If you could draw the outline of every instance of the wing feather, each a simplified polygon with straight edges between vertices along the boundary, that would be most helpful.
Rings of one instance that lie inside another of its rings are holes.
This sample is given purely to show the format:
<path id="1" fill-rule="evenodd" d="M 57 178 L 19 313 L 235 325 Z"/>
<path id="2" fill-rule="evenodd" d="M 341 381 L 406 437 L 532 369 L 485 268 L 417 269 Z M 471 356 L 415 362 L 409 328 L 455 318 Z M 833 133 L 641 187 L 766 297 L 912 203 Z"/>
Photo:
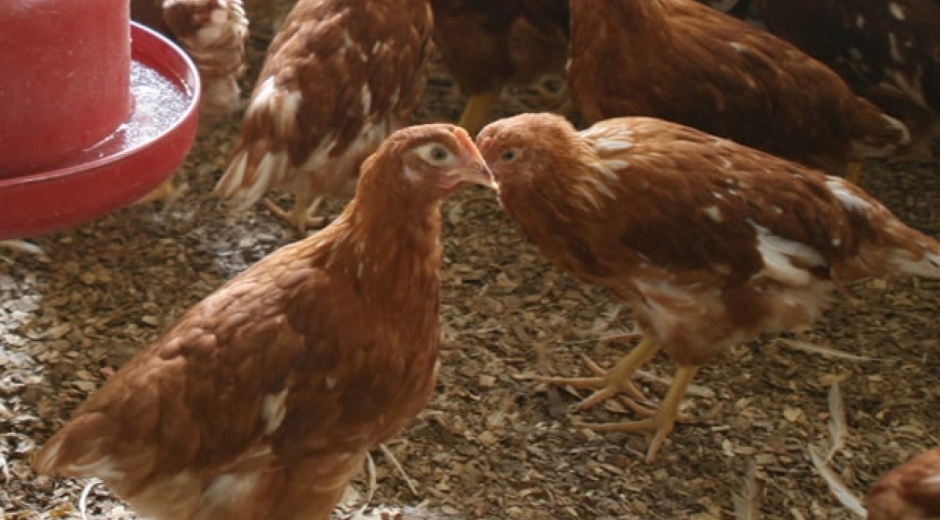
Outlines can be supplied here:
<path id="1" fill-rule="evenodd" d="M 268 190 L 279 187 L 330 195 L 347 195 L 348 179 L 355 176 L 360 161 L 377 148 L 379 141 L 370 134 L 374 128 L 383 128 L 383 139 L 414 109 L 424 89 L 425 69 L 430 57 L 430 15 L 427 6 L 415 1 L 392 8 L 383 2 L 363 4 L 347 0 L 299 1 L 285 20 L 284 26 L 272 43 L 231 153 L 227 169 L 216 188 L 218 195 L 231 200 L 236 208 L 244 209 L 258 201 Z M 333 168 L 326 166 L 350 153 L 356 157 Z M 365 146 L 356 146 L 363 139 L 369 143 Z"/>

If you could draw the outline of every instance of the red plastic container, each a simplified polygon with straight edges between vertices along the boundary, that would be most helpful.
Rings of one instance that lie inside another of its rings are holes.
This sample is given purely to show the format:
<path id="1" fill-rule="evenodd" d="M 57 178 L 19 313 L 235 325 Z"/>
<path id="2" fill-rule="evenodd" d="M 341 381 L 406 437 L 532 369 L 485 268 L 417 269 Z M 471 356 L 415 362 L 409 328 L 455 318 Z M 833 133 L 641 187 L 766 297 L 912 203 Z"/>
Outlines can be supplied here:
<path id="1" fill-rule="evenodd" d="M 0 239 L 25 237 L 74 226 L 104 215 L 130 204 L 149 192 L 170 176 L 185 158 L 194 141 L 198 123 L 199 79 L 195 66 L 179 48 L 158 34 L 132 22 L 132 69 L 131 92 L 134 110 L 112 137 L 83 152 L 68 165 L 47 171 L 0 180 Z"/>
<path id="2" fill-rule="evenodd" d="M 88 148 L 111 134 L 127 117 L 130 110 L 130 89 L 129 78 L 131 49 L 128 0 L 2 0 L 0 6 L 0 85 L 0 179 L 56 166 L 72 154 Z"/>

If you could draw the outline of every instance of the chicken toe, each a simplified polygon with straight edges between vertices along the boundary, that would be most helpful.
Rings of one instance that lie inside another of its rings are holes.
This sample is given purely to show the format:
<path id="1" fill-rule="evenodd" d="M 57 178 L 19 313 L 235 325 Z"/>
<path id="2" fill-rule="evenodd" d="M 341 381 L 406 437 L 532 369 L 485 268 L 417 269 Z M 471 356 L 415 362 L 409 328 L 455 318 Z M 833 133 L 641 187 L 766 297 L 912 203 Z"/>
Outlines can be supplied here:
<path id="1" fill-rule="evenodd" d="M 610 371 L 605 371 L 601 367 L 585 356 L 584 360 L 588 368 L 597 376 L 591 377 L 563 378 L 559 377 L 547 378 L 536 378 L 541 382 L 545 382 L 560 386 L 571 386 L 576 388 L 595 389 L 593 394 L 579 403 L 578 408 L 582 410 L 590 408 L 623 392 L 627 393 L 633 400 L 640 401 L 647 400 L 645 396 L 635 385 L 632 381 L 634 373 L 658 352 L 660 347 L 655 341 L 649 338 L 645 338 Z M 639 413 L 644 414 L 643 407 L 636 403 L 627 401 L 627 405 Z M 647 409 L 646 413 L 653 413 Z"/>
<path id="2" fill-rule="evenodd" d="M 171 177 L 162 182 L 159 186 L 133 203 L 136 205 L 144 204 L 156 201 L 161 202 L 165 208 L 169 207 L 187 192 L 188 188 L 188 184 L 183 184 L 178 186 L 174 183 L 174 179 L 171 175 Z"/>
<path id="3" fill-rule="evenodd" d="M 269 199 L 264 199 L 265 205 L 274 216 L 286 222 L 297 231 L 301 237 L 305 236 L 308 227 L 317 228 L 322 227 L 326 222 L 325 218 L 315 216 L 322 202 L 322 197 L 318 197 L 308 206 L 309 199 L 305 197 L 298 197 L 295 201 L 290 211 L 285 211 Z"/>
<path id="4" fill-rule="evenodd" d="M 687 390 L 698 371 L 700 367 L 692 365 L 683 365 L 678 368 L 673 382 L 655 415 L 650 418 L 639 421 L 628 421 L 613 423 L 592 424 L 588 423 L 575 423 L 580 427 L 585 427 L 594 431 L 605 432 L 655 432 L 647 452 L 646 461 L 653 462 L 667 436 L 672 430 L 676 422 L 680 418 L 679 407 Z"/>

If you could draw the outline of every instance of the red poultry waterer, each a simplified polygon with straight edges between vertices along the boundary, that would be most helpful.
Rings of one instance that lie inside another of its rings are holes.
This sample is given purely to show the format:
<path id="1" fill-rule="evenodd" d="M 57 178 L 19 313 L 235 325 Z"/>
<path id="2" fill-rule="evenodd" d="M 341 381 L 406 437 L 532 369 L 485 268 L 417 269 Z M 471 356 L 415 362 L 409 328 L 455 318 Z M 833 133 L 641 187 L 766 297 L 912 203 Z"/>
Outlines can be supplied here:
<path id="1" fill-rule="evenodd" d="M 128 205 L 156 187 L 176 169 L 186 156 L 196 135 L 199 80 L 195 66 L 180 49 L 160 35 L 130 21 L 128 0 L 15 0 L 0 3 L 0 70 L 8 71 L 0 77 L 0 239 L 24 237 L 77 225 Z"/>

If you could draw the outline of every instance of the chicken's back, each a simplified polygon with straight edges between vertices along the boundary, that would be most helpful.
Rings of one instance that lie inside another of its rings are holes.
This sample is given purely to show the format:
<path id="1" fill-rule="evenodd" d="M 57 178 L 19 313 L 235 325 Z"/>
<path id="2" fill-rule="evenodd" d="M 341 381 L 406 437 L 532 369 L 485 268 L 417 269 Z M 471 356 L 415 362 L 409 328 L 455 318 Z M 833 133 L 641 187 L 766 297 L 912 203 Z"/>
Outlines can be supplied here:
<path id="1" fill-rule="evenodd" d="M 606 287 L 631 305 L 645 334 L 656 339 L 677 363 L 702 364 L 725 347 L 753 339 L 762 333 L 787 330 L 814 321 L 830 303 L 832 291 L 842 284 L 864 277 L 901 273 L 940 279 L 940 244 L 903 224 L 876 200 L 849 182 L 691 128 L 658 119 L 637 117 L 605 120 L 579 133 L 561 119 L 545 115 L 525 115 L 498 122 L 480 132 L 481 146 L 499 182 L 501 203 L 552 262 L 589 283 Z M 528 174 L 500 175 L 499 151 L 512 148 Z M 488 137 L 507 144 L 489 153 Z"/>
<path id="2" fill-rule="evenodd" d="M 174 36 L 192 58 L 199 71 L 202 84 L 200 114 L 204 117 L 217 117 L 226 115 L 235 110 L 240 102 L 240 89 L 238 81 L 246 70 L 245 47 L 248 36 L 248 21 L 241 0 L 163 0 L 164 21 Z"/>
<path id="3" fill-rule="evenodd" d="M 356 251 L 355 244 L 334 246 L 346 233 L 342 222 L 311 238 L 280 249 L 245 271 L 187 312 L 173 327 L 116 373 L 75 414 L 73 420 L 48 441 L 33 461 L 40 473 L 97 477 L 142 515 L 161 520 L 217 519 L 254 520 L 259 518 L 325 520 L 368 450 L 394 435 L 424 406 L 436 380 L 438 282 L 435 270 L 407 280 L 414 292 L 407 301 L 363 300 L 359 284 L 378 285 L 354 275 L 355 258 L 339 259 L 337 251 Z"/>
<path id="4" fill-rule="evenodd" d="M 571 94 L 586 118 L 592 122 L 616 116 L 652 116 L 670 120 L 835 173 L 841 174 L 846 162 L 863 157 L 888 155 L 910 141 L 905 126 L 858 98 L 835 73 L 786 42 L 692 0 L 639 1 L 633 2 L 572 2 L 572 46 L 568 77 Z"/>
<path id="5" fill-rule="evenodd" d="M 309 196 L 349 197 L 355 188 L 359 165 L 389 134 L 406 123 L 423 92 L 431 49 L 432 18 L 427 0 L 378 0 L 367 2 L 351 0 L 299 0 L 272 43 L 247 108 L 225 172 L 215 191 L 238 209 L 247 209 L 269 190 L 278 187 Z"/>

